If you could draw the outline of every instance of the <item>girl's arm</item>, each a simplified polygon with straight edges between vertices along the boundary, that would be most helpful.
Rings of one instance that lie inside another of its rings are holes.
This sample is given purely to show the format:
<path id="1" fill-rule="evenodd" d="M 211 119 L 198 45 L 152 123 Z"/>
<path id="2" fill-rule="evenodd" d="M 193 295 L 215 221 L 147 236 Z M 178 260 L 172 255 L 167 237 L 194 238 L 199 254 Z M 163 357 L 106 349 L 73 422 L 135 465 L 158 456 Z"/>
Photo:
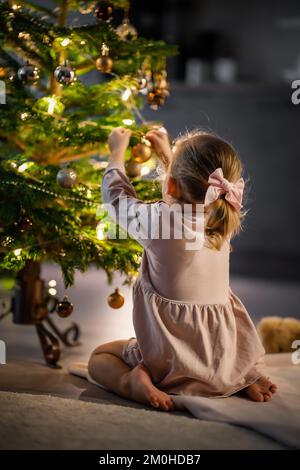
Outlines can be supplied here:
<path id="1" fill-rule="evenodd" d="M 159 204 L 147 204 L 137 199 L 136 194 L 125 172 L 124 162 L 126 149 L 128 145 L 131 131 L 121 128 L 117 128 L 111 134 L 108 141 L 111 153 L 108 166 L 105 171 L 102 182 L 102 197 L 105 208 L 108 212 L 111 218 L 123 228 L 144 247 L 148 246 L 154 237 L 156 231 L 159 212 Z"/>

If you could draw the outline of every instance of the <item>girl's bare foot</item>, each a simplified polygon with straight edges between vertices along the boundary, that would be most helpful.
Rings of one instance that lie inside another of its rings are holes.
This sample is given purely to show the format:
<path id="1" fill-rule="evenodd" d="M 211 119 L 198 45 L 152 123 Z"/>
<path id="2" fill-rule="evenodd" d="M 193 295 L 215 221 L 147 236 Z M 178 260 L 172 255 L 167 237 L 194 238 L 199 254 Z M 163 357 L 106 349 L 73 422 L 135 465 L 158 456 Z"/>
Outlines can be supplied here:
<path id="1" fill-rule="evenodd" d="M 270 381 L 265 377 L 260 377 L 255 383 L 247 387 L 244 391 L 244 392 L 251 400 L 259 402 L 264 402 L 269 401 L 272 397 L 272 396 L 275 392 L 276 394 L 277 386 Z"/>
<path id="2" fill-rule="evenodd" d="M 151 378 L 146 368 L 142 365 L 138 365 L 128 373 L 129 383 L 132 399 L 138 402 L 151 405 L 156 408 L 166 411 L 170 411 L 175 410 L 175 405 L 170 396 L 162 391 L 156 388 L 154 384 L 152 383 Z"/>

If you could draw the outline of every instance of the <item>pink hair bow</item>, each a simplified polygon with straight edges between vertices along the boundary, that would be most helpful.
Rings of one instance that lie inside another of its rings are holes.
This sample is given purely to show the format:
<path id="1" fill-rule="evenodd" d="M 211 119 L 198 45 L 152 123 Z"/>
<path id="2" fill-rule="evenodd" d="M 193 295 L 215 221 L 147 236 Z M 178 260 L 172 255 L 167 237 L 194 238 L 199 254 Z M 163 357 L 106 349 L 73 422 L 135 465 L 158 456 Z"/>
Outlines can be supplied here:
<path id="1" fill-rule="evenodd" d="M 212 173 L 211 173 L 208 180 L 209 186 L 206 193 L 204 205 L 207 206 L 217 200 L 221 195 L 225 194 L 225 198 L 238 212 L 242 207 L 242 202 L 244 187 L 245 185 L 243 177 L 234 183 L 229 181 L 224 177 L 223 173 L 222 168 L 218 168 Z"/>

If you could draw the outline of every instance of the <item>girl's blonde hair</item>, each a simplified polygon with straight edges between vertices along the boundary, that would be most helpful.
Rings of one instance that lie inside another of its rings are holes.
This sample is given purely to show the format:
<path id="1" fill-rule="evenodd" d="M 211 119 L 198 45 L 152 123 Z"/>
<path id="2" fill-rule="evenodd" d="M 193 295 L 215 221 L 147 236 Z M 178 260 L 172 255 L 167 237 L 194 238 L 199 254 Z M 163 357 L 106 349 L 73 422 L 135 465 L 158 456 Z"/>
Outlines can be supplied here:
<path id="1" fill-rule="evenodd" d="M 215 135 L 197 130 L 180 137 L 176 140 L 174 148 L 174 158 L 170 167 L 170 175 L 176 179 L 182 190 L 182 202 L 189 203 L 204 203 L 205 196 L 209 185 L 208 181 L 210 174 L 214 172 L 217 168 L 222 168 L 224 177 L 231 182 L 235 182 L 241 177 L 242 171 L 242 165 L 237 153 L 231 145 L 219 137 Z M 207 237 L 212 248 L 219 250 L 227 237 L 235 235 L 241 229 L 241 221 L 243 214 L 238 211 L 227 201 L 223 195 L 209 206 L 209 212 L 205 230 Z"/>

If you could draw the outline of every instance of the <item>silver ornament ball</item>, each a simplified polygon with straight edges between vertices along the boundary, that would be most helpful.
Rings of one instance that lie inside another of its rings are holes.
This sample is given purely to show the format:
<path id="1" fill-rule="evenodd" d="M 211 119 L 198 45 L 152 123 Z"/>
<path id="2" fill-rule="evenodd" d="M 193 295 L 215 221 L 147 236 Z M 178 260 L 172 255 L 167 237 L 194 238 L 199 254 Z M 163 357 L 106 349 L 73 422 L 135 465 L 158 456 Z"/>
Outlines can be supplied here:
<path id="1" fill-rule="evenodd" d="M 54 76 L 57 81 L 61 84 L 66 85 L 68 85 L 72 83 L 76 80 L 76 75 L 74 70 L 66 64 L 56 67 L 56 68 L 54 72 Z"/>
<path id="2" fill-rule="evenodd" d="M 58 172 L 57 177 L 57 183 L 63 188 L 69 189 L 73 187 L 76 184 L 77 180 L 77 175 L 75 171 L 73 169 L 69 168 L 63 168 Z"/>
<path id="3" fill-rule="evenodd" d="M 137 32 L 135 28 L 129 21 L 126 17 L 121 24 L 116 28 L 116 32 L 120 39 L 123 40 L 128 40 L 132 39 L 133 40 L 137 38 Z"/>
<path id="4" fill-rule="evenodd" d="M 23 82 L 25 83 L 32 84 L 36 82 L 39 78 L 39 69 L 35 66 L 27 62 L 26 65 L 25 65 L 18 69 L 17 74 L 18 78 Z"/>

